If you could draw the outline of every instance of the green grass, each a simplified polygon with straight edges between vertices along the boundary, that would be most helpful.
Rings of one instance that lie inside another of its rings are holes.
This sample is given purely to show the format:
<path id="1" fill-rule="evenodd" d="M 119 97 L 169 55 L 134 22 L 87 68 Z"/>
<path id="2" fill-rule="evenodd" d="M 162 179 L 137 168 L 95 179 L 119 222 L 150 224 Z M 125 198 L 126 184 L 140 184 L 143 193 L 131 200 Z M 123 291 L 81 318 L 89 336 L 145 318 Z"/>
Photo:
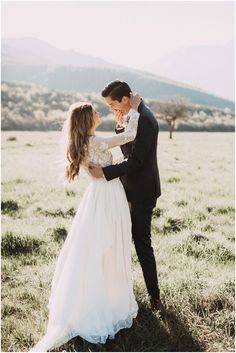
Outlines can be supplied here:
<path id="1" fill-rule="evenodd" d="M 152 222 L 152 241 L 155 253 L 162 299 L 164 307 L 162 314 L 153 314 L 150 310 L 142 273 L 134 248 L 132 249 L 134 288 L 139 307 L 139 313 L 130 329 L 121 330 L 116 336 L 115 340 L 109 341 L 104 345 L 94 345 L 76 337 L 56 351 L 132 351 L 234 351 L 234 171 L 234 135 L 230 133 L 175 133 L 172 142 L 168 138 L 168 133 L 160 132 L 158 151 L 159 166 L 162 184 L 162 196 L 158 199 Z M 46 307 L 56 260 L 71 224 L 83 193 L 89 182 L 87 175 L 83 172 L 79 181 L 70 185 L 63 185 L 58 177 L 60 172 L 60 154 L 58 146 L 59 132 L 3 132 L 2 137 L 2 299 L 2 351 L 27 351 L 44 335 L 47 323 L 48 311 Z M 114 155 L 119 155 L 119 149 L 115 148 Z"/>

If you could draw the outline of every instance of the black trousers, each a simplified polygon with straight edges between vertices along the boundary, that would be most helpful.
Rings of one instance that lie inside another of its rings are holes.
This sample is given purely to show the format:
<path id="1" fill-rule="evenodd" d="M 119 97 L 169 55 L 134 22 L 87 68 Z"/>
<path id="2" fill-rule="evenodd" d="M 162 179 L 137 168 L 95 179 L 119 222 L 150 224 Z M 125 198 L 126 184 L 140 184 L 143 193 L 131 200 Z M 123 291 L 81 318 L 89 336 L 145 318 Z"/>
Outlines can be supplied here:
<path id="1" fill-rule="evenodd" d="M 135 247 L 138 258 L 141 265 L 142 270 L 147 290 L 150 296 L 157 298 L 159 298 L 160 294 L 158 283 L 156 265 L 155 257 L 151 243 L 151 222 L 153 209 L 155 205 L 151 204 L 149 206 L 138 203 L 130 202 L 130 208 L 132 223 L 132 234 Z"/>

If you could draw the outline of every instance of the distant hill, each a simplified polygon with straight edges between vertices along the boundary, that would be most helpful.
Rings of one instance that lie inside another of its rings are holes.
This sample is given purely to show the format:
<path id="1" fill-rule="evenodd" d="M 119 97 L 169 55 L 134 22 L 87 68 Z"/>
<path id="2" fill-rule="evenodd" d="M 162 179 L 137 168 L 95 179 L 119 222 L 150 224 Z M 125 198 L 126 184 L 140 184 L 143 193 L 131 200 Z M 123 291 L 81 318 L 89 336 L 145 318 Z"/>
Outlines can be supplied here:
<path id="1" fill-rule="evenodd" d="M 51 89 L 66 91 L 78 91 L 82 93 L 89 93 L 91 92 L 100 93 L 102 89 L 108 82 L 118 78 L 127 81 L 134 90 L 139 92 L 144 98 L 161 99 L 162 97 L 179 95 L 187 98 L 191 103 L 221 108 L 228 108 L 234 111 L 234 102 L 213 95 L 193 87 L 152 74 L 112 64 L 101 59 L 88 56 L 72 51 L 67 51 L 56 48 L 42 41 L 32 38 L 25 38 L 21 39 L 3 39 L 2 44 L 2 80 L 6 81 L 22 83 L 33 83 L 44 86 Z"/>

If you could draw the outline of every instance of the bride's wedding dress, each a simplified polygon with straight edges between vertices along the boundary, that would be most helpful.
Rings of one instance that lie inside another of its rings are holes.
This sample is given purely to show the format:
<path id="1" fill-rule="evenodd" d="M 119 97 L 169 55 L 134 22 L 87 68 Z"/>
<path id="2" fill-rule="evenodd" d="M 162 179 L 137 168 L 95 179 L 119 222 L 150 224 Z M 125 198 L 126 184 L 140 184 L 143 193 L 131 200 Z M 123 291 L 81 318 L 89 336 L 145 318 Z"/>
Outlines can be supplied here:
<path id="1" fill-rule="evenodd" d="M 137 314 L 138 306 L 133 293 L 131 266 L 131 247 L 132 241 L 130 212 L 124 189 L 119 178 L 108 182 L 105 178 L 96 179 L 90 176 L 91 181 L 82 198 L 68 234 L 58 257 L 51 287 L 51 291 L 48 304 L 49 316 L 46 334 L 30 351 L 40 352 L 59 347 L 74 337 L 79 336 L 92 343 L 105 343 L 108 338 L 113 338 L 120 329 L 131 327 L 133 320 Z M 86 170 L 90 162 L 104 166 L 110 165 L 113 161 L 110 149 L 134 140 L 137 132 L 139 113 L 131 108 L 129 113 L 130 119 L 125 132 L 109 137 L 90 136 L 87 158 L 83 166 Z"/>

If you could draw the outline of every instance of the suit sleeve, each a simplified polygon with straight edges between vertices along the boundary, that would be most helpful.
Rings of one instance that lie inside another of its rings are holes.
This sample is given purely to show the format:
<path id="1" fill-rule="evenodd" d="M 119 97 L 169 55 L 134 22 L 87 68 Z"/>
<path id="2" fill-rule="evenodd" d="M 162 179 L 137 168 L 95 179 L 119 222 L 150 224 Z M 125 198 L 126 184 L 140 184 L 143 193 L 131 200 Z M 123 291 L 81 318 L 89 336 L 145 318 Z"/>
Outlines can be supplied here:
<path id="1" fill-rule="evenodd" d="M 134 145 L 133 151 L 128 160 L 121 163 L 108 166 L 103 168 L 103 173 L 105 177 L 108 181 L 121 176 L 125 174 L 129 174 L 137 172 L 142 168 L 145 161 L 149 158 L 149 154 L 152 143 L 154 136 L 154 130 L 152 125 L 149 120 L 144 118 L 139 120 L 137 135 Z"/>
<path id="2" fill-rule="evenodd" d="M 130 155 L 132 151 L 133 141 L 129 142 L 125 144 L 120 146 L 122 152 L 125 158 L 128 158 Z"/>

